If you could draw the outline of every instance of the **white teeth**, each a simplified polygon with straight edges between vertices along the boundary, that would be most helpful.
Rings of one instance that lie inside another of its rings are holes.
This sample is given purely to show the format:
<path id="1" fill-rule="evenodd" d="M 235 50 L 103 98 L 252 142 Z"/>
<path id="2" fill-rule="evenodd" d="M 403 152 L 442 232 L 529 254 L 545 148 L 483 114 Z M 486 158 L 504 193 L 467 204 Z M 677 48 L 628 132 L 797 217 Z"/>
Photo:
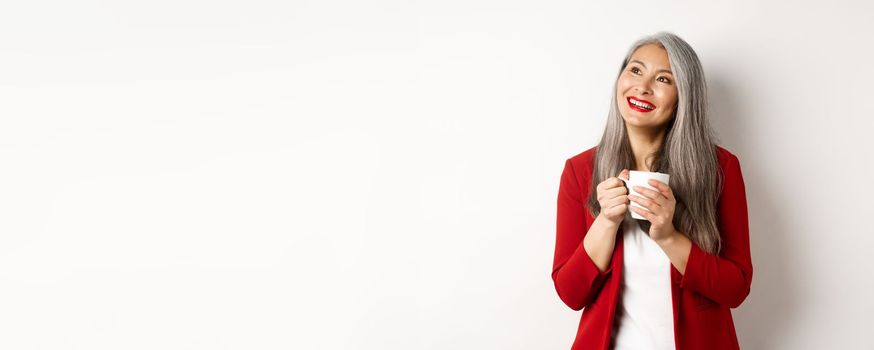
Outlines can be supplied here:
<path id="1" fill-rule="evenodd" d="M 636 106 L 646 109 L 650 110 L 654 109 L 654 107 L 650 105 L 631 99 L 629 99 L 629 102 Z"/>

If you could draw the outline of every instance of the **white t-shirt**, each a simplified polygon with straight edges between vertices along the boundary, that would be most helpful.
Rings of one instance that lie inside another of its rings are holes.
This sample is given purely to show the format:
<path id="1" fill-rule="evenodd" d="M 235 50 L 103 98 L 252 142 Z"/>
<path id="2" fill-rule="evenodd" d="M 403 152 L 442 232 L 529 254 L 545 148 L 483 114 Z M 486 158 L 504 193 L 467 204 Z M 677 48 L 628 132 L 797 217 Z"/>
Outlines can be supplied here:
<path id="1" fill-rule="evenodd" d="M 662 249 L 640 227 L 637 220 L 628 217 L 623 223 L 623 264 L 620 303 L 616 311 L 616 321 L 613 327 L 613 350 L 675 350 L 671 285 L 671 262 Z"/>

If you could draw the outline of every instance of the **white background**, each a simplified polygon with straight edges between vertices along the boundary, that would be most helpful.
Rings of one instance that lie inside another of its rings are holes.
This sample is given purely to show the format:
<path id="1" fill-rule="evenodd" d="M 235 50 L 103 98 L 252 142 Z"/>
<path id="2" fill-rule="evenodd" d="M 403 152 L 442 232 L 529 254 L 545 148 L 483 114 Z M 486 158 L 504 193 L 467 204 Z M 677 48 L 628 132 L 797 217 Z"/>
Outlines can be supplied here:
<path id="1" fill-rule="evenodd" d="M 871 169 L 874 127 L 871 2 L 684 2 L 386 1 L 173 1 L 138 2 L 88 1 L 4 1 L 0 7 L 0 349 L 570 349 L 580 315 L 560 302 L 550 278 L 555 237 L 556 195 L 564 160 L 595 145 L 603 131 L 612 85 L 627 47 L 642 35 L 668 29 L 687 40 L 700 56 L 710 87 L 714 124 L 722 145 L 739 156 L 746 184 L 755 274 L 750 297 L 733 313 L 742 349 L 871 349 L 874 282 Z"/>

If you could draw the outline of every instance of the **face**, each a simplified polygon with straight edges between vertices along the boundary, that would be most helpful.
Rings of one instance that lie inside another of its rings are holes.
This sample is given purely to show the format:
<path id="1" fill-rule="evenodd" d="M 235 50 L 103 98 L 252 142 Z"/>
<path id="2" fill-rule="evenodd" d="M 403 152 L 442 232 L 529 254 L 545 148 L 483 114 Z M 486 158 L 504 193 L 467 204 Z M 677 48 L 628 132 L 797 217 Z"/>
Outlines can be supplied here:
<path id="1" fill-rule="evenodd" d="M 677 104 L 678 94 L 666 50 L 655 44 L 648 44 L 638 48 L 632 55 L 627 65 L 620 75 L 617 81 L 617 102 L 620 113 L 628 126 L 646 129 L 657 129 L 665 127 L 672 117 Z"/>

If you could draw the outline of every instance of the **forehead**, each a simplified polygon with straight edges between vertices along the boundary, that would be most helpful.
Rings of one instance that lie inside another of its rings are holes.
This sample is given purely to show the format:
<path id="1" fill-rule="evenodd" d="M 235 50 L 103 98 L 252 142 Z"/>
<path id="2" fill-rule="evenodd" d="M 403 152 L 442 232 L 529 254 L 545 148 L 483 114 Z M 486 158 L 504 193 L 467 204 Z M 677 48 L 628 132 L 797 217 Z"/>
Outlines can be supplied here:
<path id="1" fill-rule="evenodd" d="M 639 61 L 643 63 L 647 69 L 654 70 L 670 70 L 670 62 L 666 50 L 655 44 L 647 44 L 636 49 L 629 60 L 629 62 L 634 61 Z"/>

